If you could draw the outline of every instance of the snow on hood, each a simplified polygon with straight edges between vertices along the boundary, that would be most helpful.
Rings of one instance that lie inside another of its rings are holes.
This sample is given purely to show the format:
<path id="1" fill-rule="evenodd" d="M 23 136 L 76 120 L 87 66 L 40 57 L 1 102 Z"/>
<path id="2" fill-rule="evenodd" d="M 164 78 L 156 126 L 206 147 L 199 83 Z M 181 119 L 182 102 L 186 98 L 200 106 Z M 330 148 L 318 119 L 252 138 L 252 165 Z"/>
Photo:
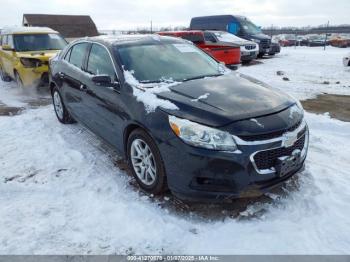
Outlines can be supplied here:
<path id="1" fill-rule="evenodd" d="M 152 84 L 144 84 L 139 82 L 133 75 L 133 71 L 124 70 L 124 76 L 125 80 L 128 84 L 132 86 L 133 90 L 133 95 L 136 97 L 137 101 L 141 102 L 144 104 L 146 112 L 149 113 L 154 112 L 157 107 L 160 107 L 165 109 L 174 110 L 180 109 L 173 103 L 168 100 L 159 98 L 156 94 L 163 92 L 171 91 L 168 87 L 174 86 L 180 84 L 179 82 L 165 82 L 157 83 L 156 85 Z"/>

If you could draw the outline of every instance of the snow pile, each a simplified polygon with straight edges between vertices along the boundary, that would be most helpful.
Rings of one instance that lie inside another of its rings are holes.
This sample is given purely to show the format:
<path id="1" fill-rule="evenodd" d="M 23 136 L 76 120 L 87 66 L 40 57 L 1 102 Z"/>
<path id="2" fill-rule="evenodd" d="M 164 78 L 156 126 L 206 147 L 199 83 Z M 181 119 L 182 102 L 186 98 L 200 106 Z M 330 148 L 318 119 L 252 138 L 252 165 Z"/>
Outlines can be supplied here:
<path id="1" fill-rule="evenodd" d="M 133 76 L 133 72 L 131 71 L 124 70 L 124 77 L 126 82 L 131 85 L 133 89 L 133 93 L 137 100 L 138 101 L 143 103 L 145 107 L 147 113 L 154 112 L 157 107 L 160 107 L 166 109 L 173 110 L 177 110 L 178 108 L 177 106 L 168 100 L 162 99 L 156 96 L 158 93 L 165 92 L 170 92 L 169 87 L 174 86 L 179 84 L 179 82 L 164 82 L 153 84 L 142 84 Z"/>
<path id="2" fill-rule="evenodd" d="M 331 119 L 327 116 L 306 115 L 311 131 L 310 150 L 305 171 L 299 175 L 298 186 L 286 191 L 285 195 L 270 195 L 274 200 L 270 203 L 259 202 L 248 207 L 238 219 L 210 220 L 194 218 L 189 214 L 178 215 L 166 209 L 159 207 L 158 203 L 136 191 L 129 184 L 130 177 L 113 165 L 115 159 L 114 154 L 99 140 L 79 125 L 63 125 L 58 122 L 51 107 L 45 107 L 13 117 L 1 117 L 0 158 L 0 254 L 111 254 L 115 253 L 160 254 L 201 254 L 205 253 L 216 254 L 288 254 L 292 253 L 305 254 L 346 254 L 350 248 L 349 230 L 350 202 L 350 164 L 348 157 L 350 153 L 350 124 Z"/>

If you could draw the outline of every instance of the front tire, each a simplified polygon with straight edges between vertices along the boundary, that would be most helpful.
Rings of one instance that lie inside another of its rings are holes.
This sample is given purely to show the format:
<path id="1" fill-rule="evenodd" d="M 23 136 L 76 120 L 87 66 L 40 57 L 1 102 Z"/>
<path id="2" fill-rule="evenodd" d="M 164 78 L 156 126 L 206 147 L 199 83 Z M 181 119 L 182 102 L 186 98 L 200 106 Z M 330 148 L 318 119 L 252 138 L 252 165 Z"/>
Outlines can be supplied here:
<path id="1" fill-rule="evenodd" d="M 1 64 L 0 67 L 0 77 L 2 81 L 6 82 L 10 82 L 11 80 L 11 79 L 3 70 Z"/>
<path id="2" fill-rule="evenodd" d="M 62 124 L 69 124 L 74 123 L 74 121 L 72 117 L 71 117 L 64 104 L 61 96 L 57 88 L 54 88 L 52 92 L 52 96 L 54 108 L 57 118 Z"/>
<path id="3" fill-rule="evenodd" d="M 157 146 L 153 140 L 146 132 L 141 129 L 135 129 L 130 135 L 128 139 L 127 146 L 127 152 L 128 162 L 134 176 L 141 188 L 148 192 L 155 195 L 160 194 L 166 191 L 167 187 L 165 170 L 163 162 L 159 151 Z"/>
<path id="4" fill-rule="evenodd" d="M 15 81 L 18 87 L 22 89 L 24 88 L 24 86 L 19 74 L 16 70 L 15 72 Z"/>

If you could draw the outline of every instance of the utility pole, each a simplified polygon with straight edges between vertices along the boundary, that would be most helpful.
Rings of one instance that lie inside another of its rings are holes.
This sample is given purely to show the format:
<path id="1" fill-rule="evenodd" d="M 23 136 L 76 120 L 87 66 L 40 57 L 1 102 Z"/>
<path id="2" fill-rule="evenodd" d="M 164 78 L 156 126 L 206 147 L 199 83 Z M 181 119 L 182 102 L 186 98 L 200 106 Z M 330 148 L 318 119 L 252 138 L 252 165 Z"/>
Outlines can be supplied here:
<path id="1" fill-rule="evenodd" d="M 153 28 L 152 19 L 150 22 L 151 28 L 150 26 L 151 31 L 150 29 L 152 35 L 153 31 Z"/>
<path id="2" fill-rule="evenodd" d="M 331 22 L 328 21 L 326 29 L 326 32 L 324 46 L 324 50 L 326 50 L 327 41 L 328 33 L 329 23 Z"/>
<path id="3" fill-rule="evenodd" d="M 272 23 L 271 27 L 270 36 L 272 40 L 273 34 L 273 25 Z"/>

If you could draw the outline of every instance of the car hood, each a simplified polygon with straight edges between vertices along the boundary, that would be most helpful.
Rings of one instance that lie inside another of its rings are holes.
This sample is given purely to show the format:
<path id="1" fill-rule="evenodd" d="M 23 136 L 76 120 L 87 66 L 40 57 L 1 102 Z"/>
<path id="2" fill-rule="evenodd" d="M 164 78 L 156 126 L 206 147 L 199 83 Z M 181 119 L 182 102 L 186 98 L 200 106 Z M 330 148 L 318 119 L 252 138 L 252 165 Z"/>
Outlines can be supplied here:
<path id="1" fill-rule="evenodd" d="M 254 39 L 263 40 L 267 39 L 269 40 L 271 39 L 268 35 L 261 33 L 257 34 L 252 35 L 253 40 Z"/>
<path id="2" fill-rule="evenodd" d="M 244 39 L 240 39 L 242 40 L 229 41 L 231 42 L 225 41 L 220 41 L 219 43 L 227 44 L 227 45 L 231 44 L 240 45 L 238 46 L 251 45 L 255 45 L 255 42 Z"/>
<path id="3" fill-rule="evenodd" d="M 175 104 L 179 109 L 170 111 L 168 113 L 200 123 L 210 126 L 217 127 L 226 125 L 235 121 L 243 120 L 276 113 L 287 108 L 295 103 L 293 99 L 284 93 L 273 90 L 266 85 L 250 77 L 234 72 L 226 75 L 189 81 L 170 87 L 170 91 L 159 93 L 158 97 L 169 100 Z"/>

